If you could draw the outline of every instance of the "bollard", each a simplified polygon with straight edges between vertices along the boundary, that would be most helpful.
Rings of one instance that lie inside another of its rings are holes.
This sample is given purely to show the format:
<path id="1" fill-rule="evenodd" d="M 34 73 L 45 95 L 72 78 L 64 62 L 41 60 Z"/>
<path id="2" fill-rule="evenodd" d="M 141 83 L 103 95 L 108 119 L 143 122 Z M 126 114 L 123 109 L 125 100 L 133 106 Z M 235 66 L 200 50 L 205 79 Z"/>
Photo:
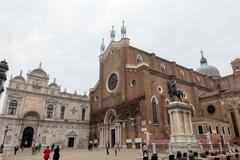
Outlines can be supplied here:
<path id="1" fill-rule="evenodd" d="M 156 144 L 154 143 L 152 143 L 152 155 L 151 160 L 158 160 L 158 156 L 156 150 Z"/>

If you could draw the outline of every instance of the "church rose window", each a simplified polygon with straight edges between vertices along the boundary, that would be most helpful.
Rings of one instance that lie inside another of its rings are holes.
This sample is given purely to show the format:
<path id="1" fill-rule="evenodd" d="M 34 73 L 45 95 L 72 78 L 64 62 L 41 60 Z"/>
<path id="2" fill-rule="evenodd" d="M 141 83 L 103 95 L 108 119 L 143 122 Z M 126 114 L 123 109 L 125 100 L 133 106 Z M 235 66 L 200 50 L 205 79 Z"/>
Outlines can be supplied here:
<path id="1" fill-rule="evenodd" d="M 16 114 L 17 106 L 17 101 L 15 100 L 13 100 L 10 102 L 9 109 L 8 113 L 11 115 L 15 115 Z"/>
<path id="2" fill-rule="evenodd" d="M 117 85 L 118 81 L 118 77 L 116 73 L 115 73 L 111 74 L 111 76 L 109 78 L 108 83 L 108 87 L 111 91 L 115 89 Z"/>
<path id="3" fill-rule="evenodd" d="M 210 105 L 210 107 L 209 105 L 207 109 L 208 113 L 213 114 L 215 113 L 215 107 L 212 105 Z"/>

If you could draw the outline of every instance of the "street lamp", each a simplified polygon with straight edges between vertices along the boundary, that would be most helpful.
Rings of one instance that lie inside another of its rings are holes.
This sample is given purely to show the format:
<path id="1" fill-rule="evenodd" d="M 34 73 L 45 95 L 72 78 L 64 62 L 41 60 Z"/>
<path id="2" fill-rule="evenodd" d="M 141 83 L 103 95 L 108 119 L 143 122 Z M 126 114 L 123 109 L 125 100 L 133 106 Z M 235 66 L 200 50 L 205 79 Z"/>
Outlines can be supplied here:
<path id="1" fill-rule="evenodd" d="M 4 60 L 5 61 L 1 61 L 0 64 L 0 96 L 1 94 L 4 90 L 4 86 L 3 88 L 4 82 L 5 82 L 7 78 L 6 77 L 6 72 L 9 70 L 7 62 Z"/>
<path id="2" fill-rule="evenodd" d="M 0 153 L 3 153 L 4 144 L 5 142 L 5 138 L 9 129 L 9 126 L 7 125 L 4 132 L 3 142 L 0 148 Z"/>

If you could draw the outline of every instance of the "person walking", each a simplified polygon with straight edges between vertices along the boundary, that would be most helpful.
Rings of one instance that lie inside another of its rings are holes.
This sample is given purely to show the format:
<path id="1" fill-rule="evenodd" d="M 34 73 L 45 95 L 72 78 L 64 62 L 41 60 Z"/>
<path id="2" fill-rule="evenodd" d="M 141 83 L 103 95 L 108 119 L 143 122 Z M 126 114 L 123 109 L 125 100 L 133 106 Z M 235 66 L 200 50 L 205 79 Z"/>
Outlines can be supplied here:
<path id="1" fill-rule="evenodd" d="M 51 152 L 53 152 L 55 147 L 55 143 L 54 142 L 51 146 Z"/>
<path id="2" fill-rule="evenodd" d="M 15 156 L 19 148 L 18 144 L 16 144 L 14 148 L 14 154 Z"/>
<path id="3" fill-rule="evenodd" d="M 22 153 L 24 150 L 24 145 L 22 143 L 21 148 Z"/>
<path id="4" fill-rule="evenodd" d="M 51 150 L 50 151 L 49 146 L 47 146 L 43 153 L 44 154 L 43 158 L 45 159 L 43 160 L 48 160 L 50 156 Z"/>
<path id="5" fill-rule="evenodd" d="M 114 146 L 115 152 L 115 156 L 117 156 L 117 154 L 118 148 L 116 143 Z"/>
<path id="6" fill-rule="evenodd" d="M 54 151 L 53 160 L 59 160 L 60 156 L 60 152 L 59 154 L 60 150 L 59 145 L 57 145 L 56 149 Z"/>
<path id="7" fill-rule="evenodd" d="M 109 141 L 107 141 L 105 146 L 106 148 L 107 155 L 109 155 L 109 151 L 110 145 Z"/>
<path id="8" fill-rule="evenodd" d="M 145 144 L 143 147 L 143 160 L 148 160 L 149 155 L 147 150 L 147 146 Z"/>
<path id="9" fill-rule="evenodd" d="M 41 149 L 41 143 L 39 143 L 38 148 L 39 153 Z"/>

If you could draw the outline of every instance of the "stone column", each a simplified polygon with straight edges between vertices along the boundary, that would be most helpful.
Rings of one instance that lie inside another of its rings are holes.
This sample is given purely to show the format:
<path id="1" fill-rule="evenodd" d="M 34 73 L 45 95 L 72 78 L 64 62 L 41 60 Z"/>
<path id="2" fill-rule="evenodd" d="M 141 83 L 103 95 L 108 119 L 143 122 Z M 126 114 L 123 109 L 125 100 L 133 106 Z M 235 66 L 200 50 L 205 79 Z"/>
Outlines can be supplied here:
<path id="1" fill-rule="evenodd" d="M 183 113 L 185 112 L 181 111 L 179 113 L 178 111 L 179 117 L 180 122 L 179 120 L 180 124 L 179 127 L 180 129 L 179 135 L 180 133 L 180 135 L 184 135 L 185 134 L 184 131 L 185 133 L 184 128 L 184 124 Z"/>
<path id="2" fill-rule="evenodd" d="M 194 134 L 193 133 L 192 123 L 191 116 L 190 112 L 187 112 L 188 122 L 189 127 L 190 131 L 190 135 Z"/>
<path id="3" fill-rule="evenodd" d="M 189 124 L 190 126 L 189 122 L 187 112 L 184 112 L 183 115 L 184 120 L 184 124 L 185 134 L 187 135 L 191 135 L 190 131 L 190 127 Z"/>
<path id="4" fill-rule="evenodd" d="M 174 133 L 173 124 L 173 115 L 172 117 L 173 112 L 171 111 L 172 112 L 168 112 L 168 113 L 170 117 L 170 121 L 171 133 L 172 131 L 171 135 L 172 135 L 176 134 Z"/>

